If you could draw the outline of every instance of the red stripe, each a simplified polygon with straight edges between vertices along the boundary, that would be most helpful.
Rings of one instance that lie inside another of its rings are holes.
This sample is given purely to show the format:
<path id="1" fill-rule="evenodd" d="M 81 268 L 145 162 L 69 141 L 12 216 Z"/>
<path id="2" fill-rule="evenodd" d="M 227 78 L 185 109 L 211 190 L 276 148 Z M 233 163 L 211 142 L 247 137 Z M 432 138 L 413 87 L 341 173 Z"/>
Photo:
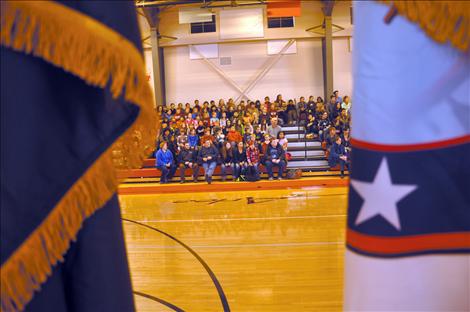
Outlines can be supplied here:
<path id="1" fill-rule="evenodd" d="M 365 252 L 377 254 L 392 254 L 413 253 L 434 250 L 445 250 L 470 249 L 470 232 L 438 233 L 423 235 L 418 235 L 402 237 L 387 237 L 367 235 L 348 229 L 347 232 L 347 244 L 354 248 Z"/>
<path id="2" fill-rule="evenodd" d="M 372 143 L 359 140 L 355 139 L 351 139 L 351 143 L 354 147 L 376 151 L 385 152 L 407 152 L 427 150 L 438 149 L 461 144 L 470 143 L 470 135 L 466 135 L 464 136 L 447 140 L 427 143 L 417 144 L 393 145 Z"/>

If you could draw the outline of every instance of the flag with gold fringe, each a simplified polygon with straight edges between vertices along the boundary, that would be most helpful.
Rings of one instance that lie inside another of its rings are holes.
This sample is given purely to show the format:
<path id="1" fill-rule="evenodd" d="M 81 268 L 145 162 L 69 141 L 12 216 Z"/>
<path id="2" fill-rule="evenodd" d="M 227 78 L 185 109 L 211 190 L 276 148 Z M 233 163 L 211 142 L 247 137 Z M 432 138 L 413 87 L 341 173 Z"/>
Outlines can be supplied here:
<path id="1" fill-rule="evenodd" d="M 157 127 L 152 93 L 146 78 L 140 37 L 133 1 L 1 1 L 1 261 L 1 311 L 104 311 L 132 311 L 134 307 L 116 191 L 118 183 L 115 169 L 140 167 L 142 160 L 152 151 Z"/>
<path id="2" fill-rule="evenodd" d="M 347 228 L 345 266 L 345 311 L 470 311 L 470 67 L 470 1 L 392 1 L 370 2 L 356 1 L 355 16 L 353 68 L 355 105 L 352 113 L 354 125 L 351 141 L 353 145 Z"/>

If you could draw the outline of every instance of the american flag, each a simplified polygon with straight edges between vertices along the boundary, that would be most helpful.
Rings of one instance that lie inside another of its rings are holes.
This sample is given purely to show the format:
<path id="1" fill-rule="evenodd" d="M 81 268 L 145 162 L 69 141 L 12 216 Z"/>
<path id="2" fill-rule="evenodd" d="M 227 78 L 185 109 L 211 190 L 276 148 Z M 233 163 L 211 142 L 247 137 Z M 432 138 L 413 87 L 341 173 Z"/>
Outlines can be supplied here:
<path id="1" fill-rule="evenodd" d="M 470 71 L 470 56 L 446 44 L 439 44 L 426 35 L 419 26 L 398 15 L 390 24 L 384 23 L 389 7 L 379 2 L 355 2 L 354 67 L 354 95 L 352 141 L 353 146 L 347 229 L 347 246 L 345 270 L 345 311 L 470 311 Z"/>

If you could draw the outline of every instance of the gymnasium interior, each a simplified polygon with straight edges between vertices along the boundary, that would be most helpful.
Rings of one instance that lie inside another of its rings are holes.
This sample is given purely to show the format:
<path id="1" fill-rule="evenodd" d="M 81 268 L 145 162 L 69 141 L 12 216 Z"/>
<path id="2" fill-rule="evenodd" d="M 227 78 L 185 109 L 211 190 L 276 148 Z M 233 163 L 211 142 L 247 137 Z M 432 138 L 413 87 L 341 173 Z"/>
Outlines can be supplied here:
<path id="1" fill-rule="evenodd" d="M 318 136 L 308 136 L 307 122 L 299 122 L 299 115 L 294 122 L 285 121 L 282 128 L 288 141 L 287 151 L 290 155 L 285 171 L 301 171 L 298 177 L 269 181 L 266 169 L 261 165 L 259 182 L 234 181 L 229 170 L 223 182 L 220 165 L 214 171 L 214 182 L 210 185 L 205 182 L 201 172 L 198 183 L 192 183 L 190 168 L 185 171 L 185 184 L 180 184 L 179 168 L 168 184 L 159 184 L 161 171 L 156 168 L 155 155 L 149 156 L 141 168 L 118 172 L 123 181 L 118 189 L 137 311 L 319 311 L 339 311 L 342 306 L 344 238 L 345 234 L 348 177 L 341 178 L 339 167 L 329 167 L 328 149 Z M 279 93 L 285 101 L 322 97 L 326 103 L 337 89 L 340 97 L 351 96 L 352 82 L 353 17 L 351 1 L 296 1 L 275 3 L 270 1 L 136 1 L 149 82 L 155 92 L 156 102 L 174 106 L 215 101 L 233 99 L 235 103 L 263 100 L 268 96 L 273 102 Z"/>

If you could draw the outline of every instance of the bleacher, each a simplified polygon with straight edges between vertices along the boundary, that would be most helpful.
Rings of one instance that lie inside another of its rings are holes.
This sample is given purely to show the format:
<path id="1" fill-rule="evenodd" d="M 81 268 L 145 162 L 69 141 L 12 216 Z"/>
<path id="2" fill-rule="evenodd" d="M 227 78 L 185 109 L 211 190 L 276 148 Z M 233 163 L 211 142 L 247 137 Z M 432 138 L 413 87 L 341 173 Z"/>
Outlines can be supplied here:
<path id="1" fill-rule="evenodd" d="M 336 170 L 330 170 L 325 154 L 320 142 L 316 139 L 305 139 L 305 128 L 302 126 L 281 127 L 286 134 L 286 138 L 289 140 L 288 151 L 292 157 L 288 164 L 287 169 L 302 169 L 304 176 L 309 176 L 324 175 L 326 171 L 331 171 L 331 175 L 335 176 L 339 174 Z M 120 179 L 124 179 L 128 182 L 154 182 L 159 181 L 160 171 L 155 168 L 155 158 L 149 158 L 144 161 L 142 168 L 129 170 L 123 170 L 118 173 Z M 220 180 L 221 170 L 219 165 L 214 172 L 214 180 Z M 267 178 L 266 170 L 263 165 L 260 165 L 261 178 Z M 186 169 L 185 174 L 188 181 L 191 181 L 191 169 Z M 204 171 L 201 166 L 199 174 L 199 179 L 201 182 L 204 178 Z M 172 181 L 179 181 L 179 168 Z M 227 169 L 227 178 L 231 178 L 231 169 Z M 277 168 L 274 173 L 277 174 Z"/>

